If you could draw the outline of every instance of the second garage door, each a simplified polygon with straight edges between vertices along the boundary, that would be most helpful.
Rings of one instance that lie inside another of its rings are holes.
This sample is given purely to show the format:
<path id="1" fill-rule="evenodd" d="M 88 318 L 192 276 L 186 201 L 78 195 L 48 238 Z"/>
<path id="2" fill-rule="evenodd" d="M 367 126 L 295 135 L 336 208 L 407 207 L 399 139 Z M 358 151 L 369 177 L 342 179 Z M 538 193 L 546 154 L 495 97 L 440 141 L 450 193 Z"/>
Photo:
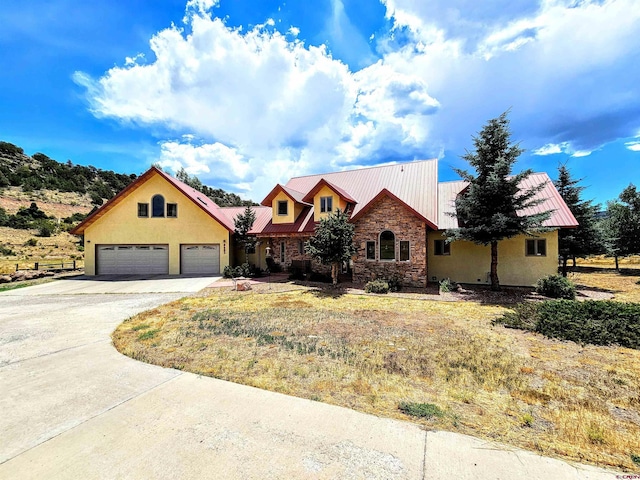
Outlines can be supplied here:
<path id="1" fill-rule="evenodd" d="M 210 244 L 208 245 L 181 245 L 181 274 L 220 274 L 220 248 L 219 244 Z"/>
<path id="2" fill-rule="evenodd" d="M 98 274 L 168 274 L 168 245 L 97 245 L 97 258 Z"/>

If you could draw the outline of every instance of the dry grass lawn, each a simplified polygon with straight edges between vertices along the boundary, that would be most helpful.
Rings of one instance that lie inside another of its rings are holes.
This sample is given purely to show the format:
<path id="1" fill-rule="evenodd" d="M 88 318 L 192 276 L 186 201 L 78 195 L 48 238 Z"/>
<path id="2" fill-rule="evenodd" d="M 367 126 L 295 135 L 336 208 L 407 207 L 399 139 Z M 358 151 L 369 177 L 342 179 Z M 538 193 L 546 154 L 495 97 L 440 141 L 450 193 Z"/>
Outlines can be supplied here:
<path id="1" fill-rule="evenodd" d="M 334 295 L 319 290 L 286 284 L 257 287 L 248 293 L 216 288 L 166 305 L 127 320 L 113 333 L 113 342 L 120 352 L 140 360 L 393 418 L 411 419 L 397 409 L 400 401 L 433 403 L 445 412 L 444 416 L 416 421 L 431 429 L 444 429 L 491 439 L 553 456 L 633 471 L 640 471 L 640 371 L 640 351 L 614 347 L 587 346 L 547 339 L 539 335 L 490 325 L 491 320 L 505 311 L 505 307 L 468 302 L 441 302 L 354 294 Z M 579 281 L 599 285 L 600 279 L 585 275 Z M 623 281 L 619 287 L 621 291 L 629 286 Z"/>

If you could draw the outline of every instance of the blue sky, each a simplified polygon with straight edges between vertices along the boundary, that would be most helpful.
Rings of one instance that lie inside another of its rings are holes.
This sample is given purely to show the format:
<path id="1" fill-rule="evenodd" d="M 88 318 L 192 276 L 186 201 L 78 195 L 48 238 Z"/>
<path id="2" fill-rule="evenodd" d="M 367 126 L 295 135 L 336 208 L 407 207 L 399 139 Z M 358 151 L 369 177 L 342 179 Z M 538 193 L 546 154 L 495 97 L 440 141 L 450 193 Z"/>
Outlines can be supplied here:
<path id="1" fill-rule="evenodd" d="M 41 151 L 55 159 L 139 174 L 156 161 L 171 171 L 182 166 L 208 183 L 259 201 L 276 184 L 293 176 L 417 159 L 440 158 L 440 180 L 456 179 L 451 167 L 466 168 L 460 157 L 486 121 L 509 109 L 513 136 L 526 149 L 517 166 L 556 175 L 558 164 L 566 162 L 576 178 L 584 178 L 585 196 L 600 202 L 615 198 L 630 182 L 640 185 L 640 3 L 636 0 L 497 0 L 485 3 L 474 0 L 147 0 L 78 2 L 69 0 L 7 0 L 0 12 L 0 67 L 0 139 L 20 145 L 30 154 Z"/>

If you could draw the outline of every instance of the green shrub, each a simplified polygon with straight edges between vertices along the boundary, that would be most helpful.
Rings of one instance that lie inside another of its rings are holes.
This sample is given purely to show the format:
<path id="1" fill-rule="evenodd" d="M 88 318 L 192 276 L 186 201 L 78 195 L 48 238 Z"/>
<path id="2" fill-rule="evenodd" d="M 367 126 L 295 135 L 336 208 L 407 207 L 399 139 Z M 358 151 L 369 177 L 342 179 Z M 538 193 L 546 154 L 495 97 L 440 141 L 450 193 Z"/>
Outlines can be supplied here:
<path id="1" fill-rule="evenodd" d="M 53 222 L 49 221 L 39 221 L 37 224 L 38 232 L 38 236 L 43 237 L 50 237 L 55 231 L 55 225 Z"/>
<path id="2" fill-rule="evenodd" d="M 496 324 L 503 324 L 508 327 L 532 330 L 552 338 L 557 338 L 586 344 L 605 345 L 615 344 L 629 348 L 640 349 L 640 304 L 590 300 L 582 302 L 577 302 L 565 300 L 555 300 L 544 302 L 518 305 L 513 313 L 508 313 L 492 322 Z"/>
<path id="3" fill-rule="evenodd" d="M 401 290 L 402 286 L 402 280 L 399 276 L 394 276 L 386 280 L 389 286 L 389 290 L 392 292 L 396 292 Z"/>
<path id="4" fill-rule="evenodd" d="M 636 464 L 640 466 L 640 455 L 638 455 L 631 453 L 630 456 L 631 460 Z"/>
<path id="5" fill-rule="evenodd" d="M 445 278 L 439 282 L 439 291 L 444 292 L 450 292 L 456 289 L 457 287 L 456 283 L 452 281 L 448 278 Z"/>
<path id="6" fill-rule="evenodd" d="M 25 242 L 24 246 L 36 246 L 38 242 L 38 240 L 34 238 L 31 238 Z"/>
<path id="7" fill-rule="evenodd" d="M 234 268 L 228 265 L 224 267 L 223 273 L 223 277 L 226 278 L 232 278 L 234 275 Z"/>
<path id="8" fill-rule="evenodd" d="M 0 245 L 0 255 L 7 256 L 11 256 L 15 255 L 15 252 L 10 248 L 5 247 L 2 245 Z"/>
<path id="9" fill-rule="evenodd" d="M 365 292 L 369 293 L 373 293 L 384 294 L 388 293 L 390 289 L 388 282 L 384 280 L 375 280 L 368 282 L 365 286 Z"/>
<path id="10" fill-rule="evenodd" d="M 560 275 L 549 275 L 538 280 L 536 287 L 536 292 L 542 295 L 552 298 L 558 298 L 570 300 L 575 299 L 575 285 L 568 279 Z"/>
<path id="11" fill-rule="evenodd" d="M 404 413 L 408 415 L 423 418 L 442 417 L 444 413 L 437 405 L 426 403 L 403 402 L 398 405 L 398 409 Z"/>

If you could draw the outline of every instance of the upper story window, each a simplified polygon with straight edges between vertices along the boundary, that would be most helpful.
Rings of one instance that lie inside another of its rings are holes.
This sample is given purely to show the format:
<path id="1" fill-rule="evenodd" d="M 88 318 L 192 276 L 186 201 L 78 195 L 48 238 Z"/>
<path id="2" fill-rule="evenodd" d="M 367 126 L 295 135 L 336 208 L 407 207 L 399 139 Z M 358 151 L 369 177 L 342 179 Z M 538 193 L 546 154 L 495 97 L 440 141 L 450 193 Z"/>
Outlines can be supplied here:
<path id="1" fill-rule="evenodd" d="M 165 201 L 163 196 L 158 194 L 152 197 L 152 217 L 165 217 Z"/>
<path id="2" fill-rule="evenodd" d="M 333 198 L 332 196 L 329 196 L 325 197 L 321 197 L 320 200 L 320 209 L 321 213 L 333 212 L 332 211 L 332 202 Z"/>
<path id="3" fill-rule="evenodd" d="M 383 231 L 380 235 L 380 240 L 379 244 L 380 248 L 380 260 L 395 260 L 395 236 L 393 232 L 389 231 Z"/>
<path id="4" fill-rule="evenodd" d="M 444 240 L 434 240 L 434 254 L 440 256 L 446 255 L 450 255 L 450 243 L 449 243 Z"/>
<path id="5" fill-rule="evenodd" d="M 546 256 L 546 239 L 526 239 L 526 256 Z"/>
<path id="6" fill-rule="evenodd" d="M 284 216 L 288 215 L 288 201 L 284 200 L 279 200 L 281 201 L 278 201 L 277 209 L 278 215 L 280 215 Z"/>
<path id="7" fill-rule="evenodd" d="M 172 218 L 178 217 L 177 216 L 177 204 L 175 203 L 167 203 L 166 208 L 166 216 Z"/>
<path id="8" fill-rule="evenodd" d="M 147 203 L 138 203 L 138 217 L 148 217 L 149 215 L 149 204 Z"/>

